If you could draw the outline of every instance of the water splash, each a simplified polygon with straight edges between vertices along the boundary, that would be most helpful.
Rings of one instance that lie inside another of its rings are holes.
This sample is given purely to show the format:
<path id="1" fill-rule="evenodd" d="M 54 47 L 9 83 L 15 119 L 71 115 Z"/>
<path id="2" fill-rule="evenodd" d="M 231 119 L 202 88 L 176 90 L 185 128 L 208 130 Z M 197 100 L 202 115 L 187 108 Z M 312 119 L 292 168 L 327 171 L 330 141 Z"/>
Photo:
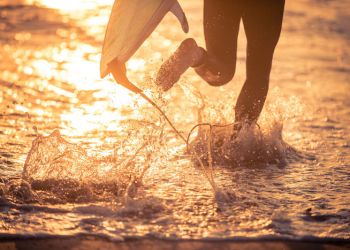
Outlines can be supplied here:
<path id="1" fill-rule="evenodd" d="M 215 181 L 216 172 L 221 168 L 262 168 L 274 166 L 282 168 L 288 164 L 306 158 L 313 159 L 313 157 L 300 152 L 288 144 L 283 138 L 283 125 L 303 112 L 303 106 L 299 99 L 294 96 L 287 98 L 281 96 L 278 89 L 273 89 L 271 94 L 273 102 L 267 103 L 258 124 L 248 125 L 243 125 L 242 129 L 238 132 L 234 129 L 232 108 L 228 109 L 226 103 L 217 102 L 213 104 L 198 91 L 190 87 L 185 87 L 185 93 L 193 99 L 196 98 L 200 107 L 198 110 L 198 122 L 196 135 L 189 145 L 189 151 L 193 151 L 200 155 L 200 159 L 205 163 L 206 168 L 202 169 L 196 157 L 191 157 L 194 164 L 201 170 L 213 187 L 214 196 L 219 205 L 223 202 L 231 202 L 236 200 L 236 195 L 234 190 L 227 190 L 223 187 L 218 186 Z"/>
<path id="2" fill-rule="evenodd" d="M 47 202 L 51 203 L 80 202 L 97 201 L 126 196 L 134 196 L 142 182 L 142 179 L 148 167 L 139 168 L 136 159 L 141 150 L 145 149 L 145 145 L 139 147 L 133 155 L 125 156 L 118 159 L 114 156 L 109 156 L 101 157 L 88 155 L 85 149 L 75 144 L 69 143 L 63 138 L 58 130 L 56 130 L 48 136 L 39 135 L 32 143 L 32 147 L 27 157 L 23 171 L 22 178 L 17 178 L 1 183 L 1 196 L 13 197 L 17 200 L 25 202 Z M 147 165 L 148 157 L 144 163 Z"/>
<path id="3" fill-rule="evenodd" d="M 66 141 L 57 129 L 49 136 L 38 135 L 32 143 L 32 147 L 27 157 L 22 175 L 23 181 L 17 184 L 19 191 L 15 188 L 8 189 L 7 193 L 11 193 L 23 200 L 45 200 L 53 203 L 66 202 L 82 202 L 107 199 L 106 197 L 121 198 L 125 205 L 135 202 L 145 174 L 152 167 L 155 174 L 157 167 L 169 161 L 173 147 L 168 145 L 175 138 L 165 128 L 165 121 L 158 116 L 145 105 L 137 105 L 138 116 L 120 123 L 124 130 L 123 139 L 115 145 L 113 154 L 106 156 L 92 155 L 87 153 L 86 149 Z M 287 100 L 276 98 L 274 103 L 267 105 L 266 110 L 262 116 L 260 126 L 244 126 L 238 134 L 233 134 L 233 125 L 221 126 L 200 126 L 196 137 L 189 146 L 190 155 L 210 184 L 217 201 L 231 201 L 235 199 L 235 192 L 227 192 L 217 185 L 215 179 L 215 171 L 218 166 L 234 167 L 238 166 L 251 167 L 271 165 L 285 166 L 289 160 L 299 153 L 284 141 L 282 135 L 284 118 L 283 114 L 290 118 L 285 111 L 289 105 Z M 211 105 L 198 90 L 189 87 L 186 94 L 194 96 L 196 101 L 199 105 L 198 114 L 198 123 L 205 121 L 226 124 L 232 114 L 224 109 L 222 104 Z M 167 104 L 161 94 L 155 89 L 149 93 L 159 102 Z M 290 98 L 289 102 L 296 102 L 295 98 Z M 198 156 L 204 164 L 199 164 Z M 141 114 L 147 114 L 147 118 Z"/>
<path id="4" fill-rule="evenodd" d="M 283 141 L 281 134 L 283 126 L 280 124 L 276 124 L 273 128 L 267 132 L 263 132 L 260 128 L 254 125 L 244 127 L 237 133 L 233 130 L 232 126 L 221 128 L 217 128 L 213 127 L 210 133 L 210 128 L 205 129 L 201 129 L 196 139 L 192 142 L 192 146 L 203 155 L 205 160 L 208 153 L 208 148 L 203 141 L 207 142 L 209 138 L 208 134 L 211 133 L 212 143 L 211 151 L 213 160 L 215 165 L 230 166 L 243 166 L 258 165 L 263 166 L 269 164 L 275 164 L 283 167 L 287 162 L 286 161 L 288 152 L 294 152 L 293 148 Z"/>
<path id="5" fill-rule="evenodd" d="M 103 171 L 107 166 L 99 168 L 95 166 L 109 162 L 105 162 L 101 159 L 98 160 L 87 155 L 84 149 L 76 145 L 65 141 L 58 130 L 55 130 L 52 134 L 46 137 L 40 135 L 33 141 L 31 149 L 26 160 L 23 172 L 23 178 L 28 181 L 37 180 L 56 179 L 60 180 L 69 179 L 80 181 L 95 179 L 100 177 Z"/>

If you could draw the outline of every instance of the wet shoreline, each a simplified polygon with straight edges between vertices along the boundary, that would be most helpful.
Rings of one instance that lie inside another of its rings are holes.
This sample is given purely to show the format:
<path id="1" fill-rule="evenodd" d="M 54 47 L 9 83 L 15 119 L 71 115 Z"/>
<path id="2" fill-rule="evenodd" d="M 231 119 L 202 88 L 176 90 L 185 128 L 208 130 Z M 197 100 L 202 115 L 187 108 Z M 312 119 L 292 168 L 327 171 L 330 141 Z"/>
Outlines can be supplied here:
<path id="1" fill-rule="evenodd" d="M 129 250 L 136 249 L 165 249 L 188 250 L 207 249 L 214 250 L 218 249 L 223 250 L 227 249 L 258 250 L 288 249 L 293 250 L 308 249 L 306 250 L 320 249 L 335 250 L 350 249 L 350 240 L 326 240 L 322 241 L 310 240 L 255 240 L 172 240 L 164 240 L 148 238 L 138 239 L 127 239 L 124 241 L 112 241 L 103 238 L 91 236 L 81 236 L 79 237 L 66 237 L 44 238 L 26 237 L 22 239 L 18 239 L 15 237 L 0 239 L 0 249 L 6 249 L 10 250 L 15 249 L 21 250 L 42 249 L 49 249 L 53 250 L 60 249 L 80 249 L 78 250 L 93 249 Z"/>
<path id="2" fill-rule="evenodd" d="M 99 76 L 99 62 L 104 30 L 113 0 L 72 0 L 69 5 L 58 1 L 36 0 L 34 4 L 29 4 L 0 8 L 0 52 L 4 62 L 0 66 L 0 197 L 12 204 L 0 201 L 0 232 L 13 235 L 12 244 L 28 242 L 19 239 L 19 235 L 74 235 L 84 233 L 109 237 L 121 235 L 147 237 L 152 235 L 182 239 L 200 239 L 209 237 L 227 239 L 237 236 L 256 238 L 273 235 L 281 245 L 286 241 L 278 236 L 299 238 L 307 235 L 349 240 L 350 230 L 349 178 L 350 156 L 350 86 L 349 13 L 349 2 L 343 0 L 335 1 L 299 0 L 287 2 L 281 39 L 276 51 L 268 100 L 259 123 L 267 136 L 244 137 L 245 145 L 235 152 L 248 152 L 254 163 L 241 166 L 215 166 L 214 175 L 217 187 L 234 194 L 220 209 L 214 193 L 202 171 L 193 167 L 188 157 L 181 152 L 184 146 L 175 139 L 168 127 L 163 125 L 158 113 L 108 78 L 101 80 Z M 172 90 L 158 100 L 176 126 L 186 134 L 198 121 L 199 105 L 204 104 L 204 122 L 230 124 L 233 119 L 232 110 L 241 86 L 245 79 L 245 36 L 242 29 L 239 36 L 236 77 L 231 83 L 219 88 L 212 88 L 202 81 L 190 70 Z M 130 78 L 144 89 L 153 88 L 152 77 L 162 63 L 184 38 L 180 28 L 174 25 L 173 16 L 169 14 L 128 65 Z M 191 36 L 198 38 L 198 43 L 204 45 L 201 20 L 202 6 L 195 0 L 183 1 L 185 11 L 190 15 Z M 32 157 L 34 170 L 28 175 L 40 179 L 28 184 L 22 181 L 23 167 L 33 142 L 40 142 Z M 136 186 L 130 181 L 129 173 L 140 175 L 150 165 L 138 192 L 128 200 L 120 190 Z M 104 182 L 106 176 L 118 180 L 127 180 L 130 185 L 112 186 L 105 182 L 92 185 L 91 179 L 84 179 L 87 174 L 95 181 L 100 169 L 111 170 L 114 174 L 101 175 Z M 271 160 L 274 147 L 281 148 L 283 165 L 264 163 L 260 158 Z M 86 242 L 86 238 L 72 237 L 65 240 L 68 247 Z M 135 161 L 128 161 L 143 144 L 150 141 L 155 143 L 143 150 Z M 33 239 L 30 244 L 60 244 L 56 239 Z M 158 246 L 162 240 L 143 239 L 137 242 Z M 48 136 L 57 129 L 63 136 L 52 136 L 50 140 L 36 140 L 40 137 Z M 296 149 L 301 155 L 287 152 L 284 142 Z M 102 239 L 91 239 L 88 243 L 105 244 L 109 242 Z M 255 152 L 267 152 L 267 157 L 253 157 Z M 110 156 L 111 161 L 92 161 Z M 326 242 L 316 242 L 321 249 Z M 205 98 L 198 98 L 197 91 Z M 146 160 L 150 154 L 154 159 Z M 77 171 L 70 171 L 73 165 Z M 73 176 L 73 182 L 66 179 Z M 9 1 L 23 3 L 28 1 Z"/>

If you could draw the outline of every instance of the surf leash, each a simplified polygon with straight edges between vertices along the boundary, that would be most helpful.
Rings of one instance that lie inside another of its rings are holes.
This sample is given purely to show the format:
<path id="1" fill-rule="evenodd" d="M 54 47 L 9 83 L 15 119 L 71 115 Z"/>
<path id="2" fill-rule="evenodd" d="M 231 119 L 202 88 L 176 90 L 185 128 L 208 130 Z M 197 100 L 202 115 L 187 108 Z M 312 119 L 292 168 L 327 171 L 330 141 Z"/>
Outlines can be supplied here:
<path id="1" fill-rule="evenodd" d="M 182 134 L 175 126 L 162 109 L 150 98 L 139 88 L 134 84 L 127 78 L 126 73 L 125 65 L 121 65 L 116 62 L 112 62 L 109 66 L 110 71 L 112 74 L 115 81 L 133 93 L 138 95 L 142 97 L 146 101 L 154 107 L 165 119 L 175 133 L 186 145 L 187 151 L 193 154 L 193 155 L 199 163 L 205 175 L 212 187 L 216 193 L 217 190 L 213 175 L 213 164 L 211 148 L 212 148 L 211 137 L 212 131 L 212 127 L 217 125 L 203 124 L 204 125 L 210 125 L 210 134 L 208 144 L 208 156 L 209 154 L 208 161 L 209 167 L 212 171 L 208 173 L 200 157 L 195 150 L 191 150 L 189 146 L 189 139 L 191 134 L 195 128 L 201 125 L 201 124 L 196 125 L 191 131 L 191 132 L 186 139 Z"/>

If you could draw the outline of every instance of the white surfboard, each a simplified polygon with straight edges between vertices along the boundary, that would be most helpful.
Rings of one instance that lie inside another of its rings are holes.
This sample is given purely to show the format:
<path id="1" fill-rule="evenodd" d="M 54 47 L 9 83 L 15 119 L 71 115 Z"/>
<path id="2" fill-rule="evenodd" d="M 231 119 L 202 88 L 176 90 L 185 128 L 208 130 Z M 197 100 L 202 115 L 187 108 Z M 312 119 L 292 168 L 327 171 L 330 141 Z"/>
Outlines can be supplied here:
<path id="1" fill-rule="evenodd" d="M 170 11 L 178 18 L 181 24 L 183 30 L 186 34 L 189 28 L 186 17 L 177 0 L 116 0 L 112 9 L 112 10 L 106 32 L 102 53 L 100 65 L 100 70 L 101 78 L 104 78 L 107 74 L 111 72 L 108 65 L 113 61 L 117 61 L 119 65 L 124 65 L 137 50 L 158 25 L 167 13 Z M 120 74 L 124 74 L 127 72 L 120 72 Z"/>

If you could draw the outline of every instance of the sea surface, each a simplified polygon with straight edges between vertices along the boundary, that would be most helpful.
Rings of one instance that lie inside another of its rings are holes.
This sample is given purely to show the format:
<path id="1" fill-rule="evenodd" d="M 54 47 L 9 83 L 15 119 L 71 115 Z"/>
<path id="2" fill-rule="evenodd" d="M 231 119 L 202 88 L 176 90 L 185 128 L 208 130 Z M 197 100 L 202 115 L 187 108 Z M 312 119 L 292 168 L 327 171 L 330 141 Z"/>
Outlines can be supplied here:
<path id="1" fill-rule="evenodd" d="M 267 103 L 257 125 L 243 129 L 234 143 L 230 142 L 230 126 L 212 129 L 213 140 L 223 139 L 226 146 L 221 154 L 208 141 L 208 127 L 200 127 L 190 137 L 191 141 L 201 141 L 203 148 L 213 153 L 214 162 L 200 164 L 192 151 L 181 141 L 155 109 L 139 97 L 116 84 L 110 76 L 105 79 L 99 79 L 99 63 L 105 28 L 113 0 L 31 0 L 0 0 L 0 238 L 9 237 L 95 235 L 117 240 L 154 237 L 164 239 L 277 239 L 350 240 L 350 1 L 300 0 L 287 1 L 281 38 L 275 54 Z M 169 92 L 163 94 L 155 87 L 154 78 L 160 65 L 186 37 L 194 37 L 200 45 L 204 45 L 202 21 L 202 1 L 181 1 L 190 23 L 190 33 L 185 35 L 174 15 L 169 14 L 127 65 L 129 77 L 159 104 L 185 137 L 197 123 L 228 124 L 234 120 L 234 105 L 245 78 L 245 38 L 243 26 L 240 31 L 235 80 L 220 88 L 210 87 L 197 76 L 193 70 L 189 70 Z"/>

